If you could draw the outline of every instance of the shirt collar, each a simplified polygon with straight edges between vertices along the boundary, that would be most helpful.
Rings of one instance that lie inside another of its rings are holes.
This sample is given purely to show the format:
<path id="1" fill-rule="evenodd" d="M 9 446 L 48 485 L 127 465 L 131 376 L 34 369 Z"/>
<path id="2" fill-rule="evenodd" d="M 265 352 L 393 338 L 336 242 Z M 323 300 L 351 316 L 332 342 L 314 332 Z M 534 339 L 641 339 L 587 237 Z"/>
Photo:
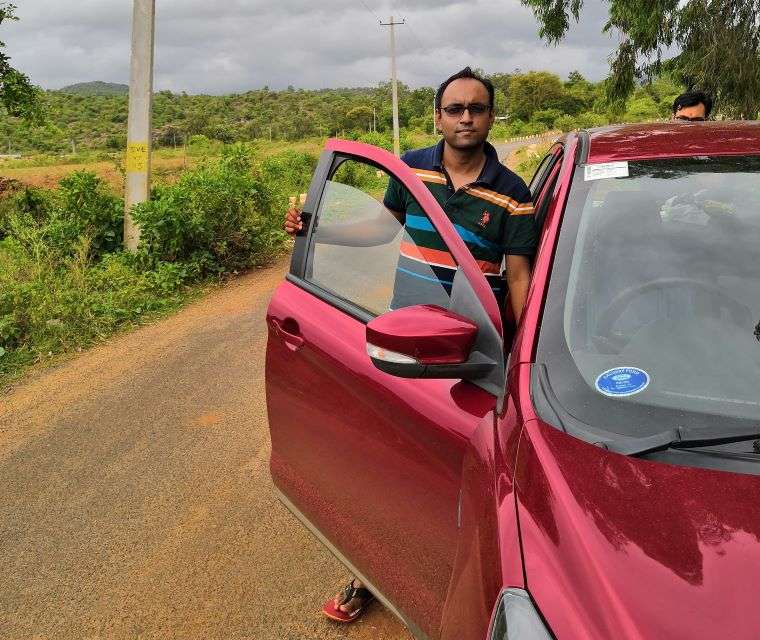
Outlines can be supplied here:
<path id="1" fill-rule="evenodd" d="M 496 149 L 489 142 L 485 142 L 484 149 L 486 157 L 486 161 L 480 175 L 476 181 L 493 187 L 497 181 L 501 170 L 501 166 Z M 433 169 L 443 173 L 443 155 L 445 142 L 442 138 L 433 149 Z"/>

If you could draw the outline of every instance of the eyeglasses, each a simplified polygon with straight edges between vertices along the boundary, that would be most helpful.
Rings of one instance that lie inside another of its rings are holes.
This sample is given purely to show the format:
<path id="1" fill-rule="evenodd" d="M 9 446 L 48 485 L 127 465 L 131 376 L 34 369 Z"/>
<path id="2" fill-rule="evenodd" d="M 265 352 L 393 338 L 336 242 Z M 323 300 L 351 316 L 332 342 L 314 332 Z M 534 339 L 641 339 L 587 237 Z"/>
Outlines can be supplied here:
<path id="1" fill-rule="evenodd" d="M 706 117 L 691 117 L 683 115 L 682 115 L 675 116 L 675 119 L 681 121 L 693 122 L 697 122 L 706 121 Z"/>
<path id="2" fill-rule="evenodd" d="M 475 116 L 484 114 L 492 108 L 488 105 L 477 103 L 473 103 L 468 105 L 454 104 L 443 107 L 440 109 L 450 116 L 459 116 L 463 115 L 465 111 L 469 111 L 470 115 Z"/>

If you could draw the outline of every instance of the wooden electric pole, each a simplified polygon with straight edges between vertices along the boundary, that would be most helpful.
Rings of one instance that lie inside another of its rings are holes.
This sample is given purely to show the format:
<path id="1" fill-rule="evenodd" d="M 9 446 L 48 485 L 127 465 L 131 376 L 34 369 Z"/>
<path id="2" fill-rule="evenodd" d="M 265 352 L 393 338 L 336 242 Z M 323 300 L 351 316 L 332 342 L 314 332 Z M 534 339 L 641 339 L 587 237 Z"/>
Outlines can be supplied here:
<path id="1" fill-rule="evenodd" d="M 149 200 L 152 136 L 151 120 L 152 116 L 153 78 L 155 19 L 155 0 L 134 0 L 131 51 L 131 59 L 127 153 L 126 158 L 126 186 L 124 232 L 124 245 L 130 251 L 136 251 L 140 241 L 140 231 L 132 219 L 131 210 L 133 205 Z"/>
<path id="2" fill-rule="evenodd" d="M 400 137 L 399 124 L 397 74 L 396 59 L 395 26 L 405 24 L 405 20 L 395 23 L 392 15 L 390 21 L 387 23 L 380 22 L 381 26 L 390 26 L 390 32 L 391 70 L 392 89 L 393 115 L 394 154 L 398 157 L 400 156 Z"/>

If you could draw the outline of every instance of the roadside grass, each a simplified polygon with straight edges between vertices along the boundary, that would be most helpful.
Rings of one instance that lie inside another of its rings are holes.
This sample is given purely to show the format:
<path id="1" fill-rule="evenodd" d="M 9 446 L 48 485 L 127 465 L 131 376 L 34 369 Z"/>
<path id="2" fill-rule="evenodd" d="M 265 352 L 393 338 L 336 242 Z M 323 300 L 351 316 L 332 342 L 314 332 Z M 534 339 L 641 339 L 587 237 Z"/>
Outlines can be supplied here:
<path id="1" fill-rule="evenodd" d="M 0 392 L 32 369 L 61 361 L 111 337 L 115 334 L 157 321 L 205 294 L 217 281 L 210 280 L 191 284 L 167 291 L 166 287 L 156 284 L 162 277 L 133 268 L 123 253 L 110 256 L 94 267 L 78 258 L 53 268 L 46 263 L 26 264 L 0 243 L 0 289 L 13 291 L 14 312 L 11 319 L 4 315 L 0 329 L 5 329 L 7 341 L 10 328 L 16 335 L 15 345 L 0 346 Z M 13 321 L 22 325 L 23 333 L 16 327 L 10 326 Z M 6 266 L 13 262 L 15 272 Z M 7 280 L 16 277 L 10 287 Z"/>
<path id="2" fill-rule="evenodd" d="M 143 237 L 137 254 L 122 252 L 123 200 L 94 172 L 77 171 L 61 180 L 57 189 L 26 188 L 16 185 L 0 199 L 0 390 L 35 365 L 48 363 L 82 350 L 122 330 L 150 322 L 171 313 L 219 283 L 253 267 L 269 263 L 288 247 L 288 238 L 280 226 L 288 195 L 304 191 L 317 160 L 314 154 L 292 150 L 262 157 L 244 144 L 221 149 L 219 158 L 200 158 L 195 166 L 183 172 L 174 183 L 158 184 L 151 200 L 132 212 L 142 229 Z"/>
<path id="3" fill-rule="evenodd" d="M 516 151 L 508 160 L 507 165 L 514 171 L 528 183 L 529 183 L 538 167 L 553 143 L 550 139 L 549 141 L 530 144 Z"/>

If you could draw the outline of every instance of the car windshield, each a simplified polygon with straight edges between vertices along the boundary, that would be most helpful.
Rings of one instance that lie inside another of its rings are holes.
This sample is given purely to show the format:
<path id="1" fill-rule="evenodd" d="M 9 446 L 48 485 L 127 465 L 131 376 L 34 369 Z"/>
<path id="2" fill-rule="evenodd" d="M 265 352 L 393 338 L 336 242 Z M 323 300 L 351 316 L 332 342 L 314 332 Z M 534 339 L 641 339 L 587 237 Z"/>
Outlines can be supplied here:
<path id="1" fill-rule="evenodd" d="M 549 391 L 551 411 L 536 407 L 547 422 L 570 420 L 596 431 L 640 438 L 668 430 L 695 426 L 719 437 L 722 430 L 760 424 L 760 157 L 696 157 L 592 165 L 577 168 L 563 223 L 535 359 Z"/>

